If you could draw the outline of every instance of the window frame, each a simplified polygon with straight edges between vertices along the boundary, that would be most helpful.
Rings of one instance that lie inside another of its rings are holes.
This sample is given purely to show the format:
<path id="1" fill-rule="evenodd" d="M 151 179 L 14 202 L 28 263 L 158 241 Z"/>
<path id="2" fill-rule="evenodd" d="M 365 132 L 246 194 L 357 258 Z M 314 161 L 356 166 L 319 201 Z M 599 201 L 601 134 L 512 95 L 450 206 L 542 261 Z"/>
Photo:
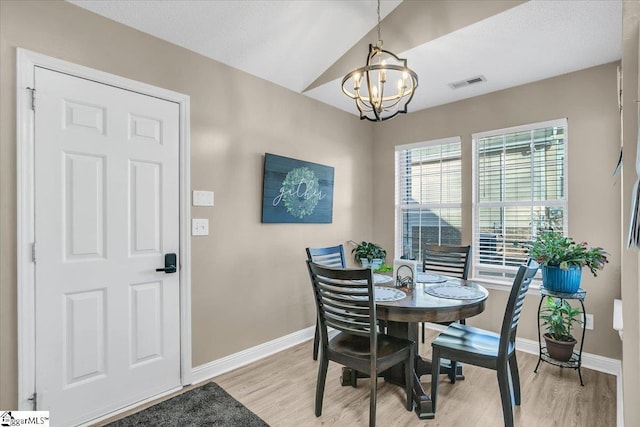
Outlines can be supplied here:
<path id="1" fill-rule="evenodd" d="M 463 216 L 464 187 L 462 157 L 462 140 L 460 136 L 456 136 L 399 145 L 394 146 L 394 179 L 395 183 L 394 194 L 395 201 L 394 206 L 394 220 L 395 224 L 394 249 L 395 258 L 401 258 L 403 255 L 403 234 L 402 213 L 409 208 L 430 209 L 428 208 L 444 209 L 451 208 L 460 209 L 461 221 L 460 227 L 461 241 L 463 240 L 462 230 L 463 226 L 462 216 Z M 440 145 L 452 144 L 457 142 L 460 146 L 460 161 L 461 165 L 460 172 L 460 201 L 457 203 L 441 203 L 419 204 L 399 204 L 403 197 L 400 193 L 401 188 L 400 175 L 398 168 L 399 162 L 398 155 L 402 151 Z"/>
<path id="2" fill-rule="evenodd" d="M 568 166 L 569 148 L 569 139 L 568 118 L 552 120 L 481 132 L 477 132 L 472 134 L 472 230 L 471 239 L 472 245 L 476 250 L 472 251 L 471 276 L 473 280 L 500 285 L 510 286 L 513 281 L 509 278 L 479 276 L 479 271 L 493 271 L 497 273 L 515 274 L 517 267 L 509 267 L 505 266 L 495 267 L 485 264 L 480 264 L 479 251 L 480 240 L 479 207 L 552 206 L 562 205 L 563 213 L 563 233 L 567 234 L 569 230 L 569 195 L 568 180 L 569 170 Z M 502 136 L 527 131 L 532 131 L 551 127 L 562 127 L 564 131 L 564 137 L 563 180 L 562 187 L 564 198 L 558 201 L 540 200 L 501 202 L 486 202 L 480 203 L 478 199 L 479 171 L 479 165 L 478 140 L 489 137 Z M 536 277 L 540 278 L 540 271 Z"/>

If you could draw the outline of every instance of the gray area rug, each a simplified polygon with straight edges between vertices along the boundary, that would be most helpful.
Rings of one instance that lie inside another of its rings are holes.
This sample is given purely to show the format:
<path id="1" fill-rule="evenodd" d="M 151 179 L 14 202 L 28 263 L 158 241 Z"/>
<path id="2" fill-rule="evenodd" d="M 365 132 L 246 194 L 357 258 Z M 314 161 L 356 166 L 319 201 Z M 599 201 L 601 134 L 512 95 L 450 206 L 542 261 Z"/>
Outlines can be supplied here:
<path id="1" fill-rule="evenodd" d="M 232 397 L 217 384 L 211 382 L 202 386 L 186 392 L 127 417 L 107 424 L 107 427 L 152 426 L 205 426 L 228 427 L 260 427 L 269 426 L 265 422 L 239 402 Z"/>

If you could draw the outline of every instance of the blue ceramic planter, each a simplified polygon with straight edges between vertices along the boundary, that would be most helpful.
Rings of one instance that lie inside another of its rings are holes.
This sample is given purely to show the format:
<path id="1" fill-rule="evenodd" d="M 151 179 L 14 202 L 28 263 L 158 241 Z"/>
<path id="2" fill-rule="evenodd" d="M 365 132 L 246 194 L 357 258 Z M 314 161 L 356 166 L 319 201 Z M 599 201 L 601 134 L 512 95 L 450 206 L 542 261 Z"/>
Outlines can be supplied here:
<path id="1" fill-rule="evenodd" d="M 578 266 L 570 266 L 568 270 L 563 270 L 556 266 L 541 266 L 542 272 L 543 285 L 546 289 L 558 292 L 569 293 L 574 293 L 579 290 L 581 281 L 582 267 Z"/>

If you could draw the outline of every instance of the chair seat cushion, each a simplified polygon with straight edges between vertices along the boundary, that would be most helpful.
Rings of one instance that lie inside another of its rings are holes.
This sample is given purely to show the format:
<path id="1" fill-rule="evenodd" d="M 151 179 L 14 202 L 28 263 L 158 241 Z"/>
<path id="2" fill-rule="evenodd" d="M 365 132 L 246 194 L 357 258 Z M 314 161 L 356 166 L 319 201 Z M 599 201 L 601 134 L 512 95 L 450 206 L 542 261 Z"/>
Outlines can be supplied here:
<path id="1" fill-rule="evenodd" d="M 432 343 L 432 346 L 455 351 L 475 354 L 481 357 L 496 358 L 498 354 L 499 347 L 500 335 L 493 332 L 471 326 L 454 323 L 441 332 Z M 508 353 L 513 351 L 511 343 Z"/>
<path id="2" fill-rule="evenodd" d="M 344 354 L 350 357 L 365 359 L 370 358 L 370 341 L 368 337 L 353 335 L 342 332 L 329 341 L 329 348 L 336 352 Z M 382 334 L 378 334 L 377 341 L 378 347 L 377 351 L 379 360 L 385 357 L 407 349 L 412 343 L 411 341 Z"/>

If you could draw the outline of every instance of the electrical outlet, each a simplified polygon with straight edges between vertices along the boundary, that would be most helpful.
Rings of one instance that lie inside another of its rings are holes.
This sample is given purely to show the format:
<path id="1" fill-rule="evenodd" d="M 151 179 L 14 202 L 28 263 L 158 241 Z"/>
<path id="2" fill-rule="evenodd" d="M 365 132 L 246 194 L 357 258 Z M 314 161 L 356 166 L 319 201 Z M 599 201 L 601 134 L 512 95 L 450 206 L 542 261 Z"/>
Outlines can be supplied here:
<path id="1" fill-rule="evenodd" d="M 209 223 L 208 219 L 192 219 L 192 235 L 195 236 L 204 236 L 209 234 Z"/>
<path id="2" fill-rule="evenodd" d="M 588 330 L 593 330 L 594 328 L 594 315 L 592 314 L 587 313 L 586 316 L 586 321 L 584 327 Z"/>

